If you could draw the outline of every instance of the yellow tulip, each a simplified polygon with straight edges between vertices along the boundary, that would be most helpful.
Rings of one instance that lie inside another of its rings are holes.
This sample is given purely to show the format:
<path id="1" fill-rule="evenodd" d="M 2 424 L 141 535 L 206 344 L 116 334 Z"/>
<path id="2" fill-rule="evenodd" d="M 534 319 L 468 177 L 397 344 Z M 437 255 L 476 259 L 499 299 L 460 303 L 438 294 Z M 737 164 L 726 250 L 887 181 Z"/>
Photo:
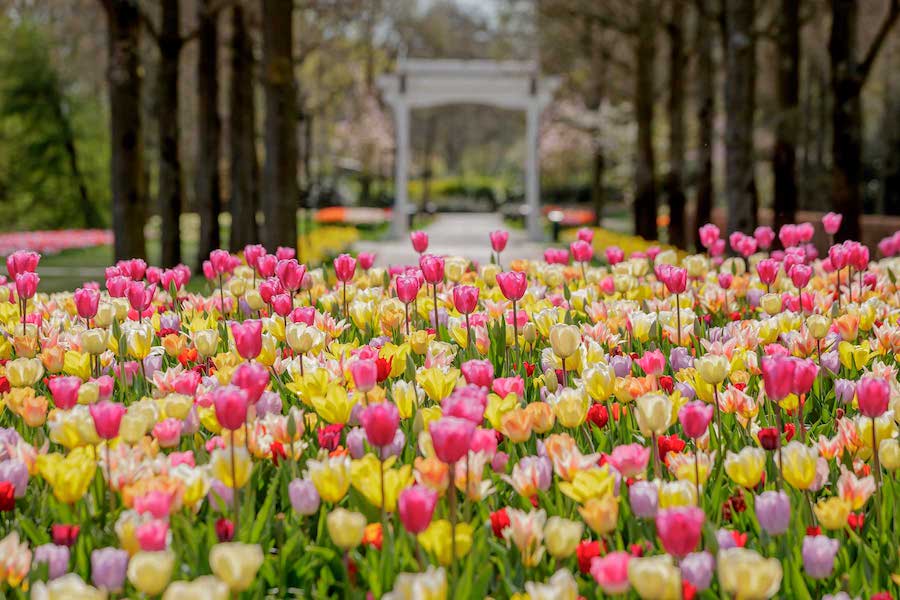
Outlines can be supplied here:
<path id="1" fill-rule="evenodd" d="M 232 456 L 232 447 L 227 448 L 219 448 L 213 451 L 210 460 L 210 464 L 212 475 L 226 486 L 232 488 L 240 489 L 249 481 L 253 468 L 253 463 L 247 449 L 243 447 L 234 447 Z M 234 468 L 232 471 L 232 457 L 234 461 Z"/>
<path id="2" fill-rule="evenodd" d="M 264 334 L 262 337 L 262 342 L 260 354 L 255 359 L 264 366 L 271 367 L 274 363 L 278 353 L 276 338 L 269 334 Z"/>
<path id="3" fill-rule="evenodd" d="M 311 402 L 317 413 L 321 418 L 330 423 L 335 424 L 345 424 L 349 422 L 353 407 L 356 403 L 355 397 L 348 395 L 347 391 L 344 387 L 332 384 L 328 388 L 324 396 L 315 396 L 311 398 Z"/>
<path id="4" fill-rule="evenodd" d="M 695 361 L 695 367 L 703 380 L 707 383 L 713 385 L 717 385 L 723 381 L 728 376 L 730 365 L 728 359 L 722 355 L 707 354 L 699 358 Z"/>
<path id="5" fill-rule="evenodd" d="M 412 416 L 420 403 L 417 391 L 416 386 L 410 382 L 401 379 L 394 382 L 391 387 L 391 396 L 395 404 L 402 419 L 406 419 Z"/>
<path id="6" fill-rule="evenodd" d="M 326 524 L 329 535 L 336 546 L 345 551 L 355 548 L 361 543 L 366 525 L 366 517 L 360 513 L 349 511 L 343 508 L 336 508 L 327 515 Z"/>
<path id="7" fill-rule="evenodd" d="M 451 562 L 451 539 L 455 539 L 455 558 L 459 559 L 465 556 L 471 548 L 473 531 L 472 525 L 468 523 L 457 523 L 455 529 L 455 536 L 451 537 L 451 525 L 449 520 L 433 520 L 428 528 L 418 535 L 418 541 L 426 551 L 433 555 L 441 565 L 448 566 Z"/>
<path id="8" fill-rule="evenodd" d="M 650 393 L 637 398 L 635 416 L 640 429 L 643 435 L 649 437 L 651 434 L 660 435 L 669 427 L 672 411 L 672 403 L 668 397 L 661 393 Z"/>
<path id="9" fill-rule="evenodd" d="M 85 447 L 74 448 L 65 458 L 60 453 L 54 453 L 37 456 L 37 468 L 39 473 L 50 485 L 57 500 L 67 504 L 73 504 L 84 497 L 94 477 L 97 465 L 92 452 Z"/>
<path id="10" fill-rule="evenodd" d="M 44 373 L 44 368 L 40 359 L 36 358 L 19 358 L 9 361 L 6 365 L 6 376 L 11 387 L 16 388 L 33 386 L 40 380 Z"/>
<path id="11" fill-rule="evenodd" d="M 502 417 L 507 413 L 519 407 L 519 399 L 515 393 L 511 392 L 503 398 L 496 394 L 492 393 L 488 395 L 488 403 L 485 412 L 485 417 L 494 429 L 498 431 L 502 430 Z"/>
<path id="12" fill-rule="evenodd" d="M 552 407 L 557 419 L 562 426 L 568 428 L 576 428 L 581 426 L 585 421 L 590 404 L 590 401 L 583 388 L 576 389 L 570 388 L 564 388 L 559 394 L 548 396 L 548 402 Z"/>
<path id="13" fill-rule="evenodd" d="M 759 482 L 765 469 L 766 461 L 765 451 L 758 447 L 746 446 L 738 454 L 728 451 L 724 464 L 724 468 L 727 474 L 734 482 L 746 488 L 754 488 Z"/>
<path id="14" fill-rule="evenodd" d="M 813 314 L 807 318 L 806 323 L 807 328 L 814 339 L 819 340 L 824 339 L 831 327 L 831 320 L 826 316 L 817 314 Z"/>
<path id="15" fill-rule="evenodd" d="M 814 483 L 816 475 L 816 466 L 818 455 L 816 450 L 796 441 L 792 441 L 782 448 L 782 474 L 786 482 L 798 489 L 803 490 L 807 489 Z"/>
<path id="16" fill-rule="evenodd" d="M 45 583 L 41 581 L 37 581 L 31 591 L 30 597 L 35 599 L 42 598 L 48 600 L 106 600 L 107 594 L 105 590 L 98 589 L 89 585 L 76 573 L 69 573 Z"/>
<path id="17" fill-rule="evenodd" d="M 138 591 L 148 596 L 155 596 L 161 593 L 167 586 L 171 578 L 175 564 L 175 554 L 170 550 L 150 552 L 141 551 L 132 556 L 129 562 L 127 572 L 128 579 Z"/>
<path id="18" fill-rule="evenodd" d="M 381 358 L 391 361 L 391 370 L 389 376 L 393 378 L 398 377 L 403 374 L 407 367 L 408 358 L 412 349 L 410 343 L 405 343 L 398 345 L 388 342 L 381 349 L 379 354 Z"/>
<path id="19" fill-rule="evenodd" d="M 900 443 L 895 439 L 883 439 L 879 445 L 879 458 L 881 466 L 890 471 L 897 470 L 900 466 Z"/>
<path id="20" fill-rule="evenodd" d="M 63 368 L 64 374 L 77 376 L 84 380 L 88 379 L 91 375 L 90 360 L 91 354 L 70 350 L 65 352 Z"/>
<path id="21" fill-rule="evenodd" d="M 351 484 L 369 503 L 378 508 L 382 508 L 382 482 L 380 472 L 383 467 L 384 478 L 383 483 L 385 500 L 384 507 L 386 511 L 392 513 L 396 511 L 398 497 L 401 491 L 413 483 L 412 466 L 407 464 L 398 469 L 389 468 L 395 461 L 394 457 L 383 463 L 373 454 L 367 454 L 361 459 L 352 461 L 350 469 Z"/>
<path id="22" fill-rule="evenodd" d="M 634 589 L 641 598 L 656 600 L 680 600 L 682 595 L 681 573 L 678 567 L 673 564 L 672 556 L 666 554 L 647 557 L 633 558 L 627 563 L 628 579 Z"/>
<path id="23" fill-rule="evenodd" d="M 861 459 L 867 459 L 871 457 L 873 445 L 872 434 L 872 418 L 859 416 L 856 420 L 856 429 L 860 447 L 857 454 Z M 898 430 L 897 425 L 890 413 L 886 413 L 875 419 L 875 432 L 876 442 L 879 446 L 883 441 L 894 438 Z"/>
<path id="24" fill-rule="evenodd" d="M 204 329 L 200 330 L 194 330 L 193 336 L 193 340 L 196 348 L 201 357 L 206 358 L 210 357 L 216 354 L 219 342 L 219 333 L 214 329 Z"/>
<path id="25" fill-rule="evenodd" d="M 163 595 L 161 600 L 228 600 L 230 594 L 228 585 L 214 576 L 208 575 L 201 576 L 190 582 L 186 581 L 175 581 L 170 584 Z"/>
<path id="26" fill-rule="evenodd" d="M 420 370 L 416 375 L 416 381 L 430 399 L 434 402 L 439 402 L 451 394 L 459 378 L 459 369 L 451 368 L 445 371 L 437 367 Z"/>
<path id="27" fill-rule="evenodd" d="M 394 588 L 390 593 L 383 596 L 382 600 L 446 600 L 448 592 L 448 585 L 445 569 L 429 565 L 426 571 L 421 573 L 399 573 L 395 581 Z"/>
<path id="28" fill-rule="evenodd" d="M 77 403 L 81 405 L 90 405 L 96 403 L 99 399 L 99 387 L 97 383 L 91 381 L 82 383 L 78 390 L 77 397 Z"/>
<path id="29" fill-rule="evenodd" d="M 551 556 L 557 559 L 565 559 L 572 555 L 580 542 L 584 527 L 582 523 L 563 518 L 557 516 L 553 516 L 548 519 L 544 529 L 545 544 L 548 552 Z"/>
<path id="30" fill-rule="evenodd" d="M 253 583 L 257 573 L 263 562 L 264 557 L 261 547 L 257 544 L 247 544 L 238 542 L 218 543 L 209 552 L 209 564 L 212 571 L 217 577 L 225 583 L 232 592 L 241 592 L 248 589 Z"/>
<path id="31" fill-rule="evenodd" d="M 307 476 L 313 483 L 322 499 L 327 502 L 337 503 L 346 495 L 351 483 L 350 469 L 351 463 L 349 456 L 339 456 L 329 457 L 324 455 L 318 460 L 307 460 Z"/>
<path id="32" fill-rule="evenodd" d="M 550 330 L 549 335 L 551 347 L 556 356 L 565 359 L 573 355 L 576 351 L 581 342 L 581 336 L 579 328 L 574 325 L 556 324 Z"/>
<path id="33" fill-rule="evenodd" d="M 602 402 L 608 399 L 613 391 L 616 378 L 615 372 L 611 366 L 605 363 L 601 363 L 585 369 L 583 373 L 582 382 L 589 396 L 595 401 Z"/>
<path id="34" fill-rule="evenodd" d="M 658 505 L 660 509 L 687 506 L 696 506 L 698 500 L 695 485 L 687 480 L 677 480 L 669 482 L 657 482 L 659 486 L 658 501 Z"/>
<path id="35" fill-rule="evenodd" d="M 571 482 L 561 482 L 557 485 L 562 493 L 578 502 L 583 503 L 592 498 L 601 498 L 612 494 L 615 486 L 615 478 L 610 472 L 608 466 L 604 466 L 580 470 L 576 472 Z"/>
<path id="36" fill-rule="evenodd" d="M 618 498 L 610 494 L 599 498 L 590 498 L 578 510 L 587 525 L 595 532 L 599 535 L 605 535 L 616 529 L 619 511 L 619 505 Z"/>
<path id="37" fill-rule="evenodd" d="M 134 324 L 125 332 L 126 348 L 127 352 L 130 357 L 141 360 L 147 356 L 152 348 L 153 336 L 154 335 L 152 327 L 148 324 Z"/>
<path id="38" fill-rule="evenodd" d="M 827 530 L 840 530 L 847 526 L 847 520 L 853 507 L 850 502 L 838 496 L 834 496 L 826 499 L 820 499 L 814 507 L 814 512 L 820 525 Z"/>
<path id="39" fill-rule="evenodd" d="M 780 588 L 782 576 L 782 567 L 780 561 L 776 558 L 764 558 L 754 551 L 746 548 L 737 547 L 719 551 L 717 558 L 717 570 L 719 583 L 724 593 L 737 600 L 766 600 L 775 596 Z"/>

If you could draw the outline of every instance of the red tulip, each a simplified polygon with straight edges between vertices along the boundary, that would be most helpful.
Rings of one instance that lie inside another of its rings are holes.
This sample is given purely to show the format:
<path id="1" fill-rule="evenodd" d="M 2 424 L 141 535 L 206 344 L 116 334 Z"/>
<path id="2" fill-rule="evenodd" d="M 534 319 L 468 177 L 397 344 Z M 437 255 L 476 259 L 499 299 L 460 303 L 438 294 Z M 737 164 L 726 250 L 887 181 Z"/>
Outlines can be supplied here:
<path id="1" fill-rule="evenodd" d="M 303 278 L 306 272 L 306 266 L 300 264 L 294 259 L 280 260 L 276 265 L 275 272 L 279 280 L 286 290 L 294 291 L 299 289 Z"/>

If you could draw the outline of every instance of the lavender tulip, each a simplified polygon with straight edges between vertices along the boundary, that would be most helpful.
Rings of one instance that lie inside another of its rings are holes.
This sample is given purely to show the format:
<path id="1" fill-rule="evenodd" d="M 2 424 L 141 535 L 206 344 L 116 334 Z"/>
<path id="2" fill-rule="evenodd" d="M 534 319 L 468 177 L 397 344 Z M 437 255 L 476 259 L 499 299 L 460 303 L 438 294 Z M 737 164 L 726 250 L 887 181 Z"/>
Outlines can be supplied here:
<path id="1" fill-rule="evenodd" d="M 48 567 L 48 575 L 51 580 L 65 575 L 69 569 L 70 552 L 68 546 L 57 545 L 50 543 L 36 547 L 34 553 L 33 560 L 35 564 L 42 563 L 46 563 Z"/>
<path id="2" fill-rule="evenodd" d="M 110 592 L 119 592 L 123 589 L 129 558 L 128 552 L 119 548 L 107 547 L 94 550 L 91 554 L 91 576 L 93 584 Z"/>
<path id="3" fill-rule="evenodd" d="M 318 510 L 320 503 L 320 497 L 314 485 L 310 480 L 302 479 L 295 479 L 289 485 L 289 496 L 292 507 L 299 515 L 309 515 L 313 514 Z"/>
<path id="4" fill-rule="evenodd" d="M 706 590 L 710 585 L 715 563 L 713 556 L 708 552 L 695 552 L 687 555 L 681 562 L 680 566 L 683 579 L 695 587 L 698 592 Z"/>
<path id="5" fill-rule="evenodd" d="M 770 535 L 780 535 L 786 532 L 789 526 L 791 512 L 790 499 L 784 491 L 766 491 L 757 496 L 755 503 L 756 516 L 761 528 Z"/>
<path id="6" fill-rule="evenodd" d="M 804 569 L 809 576 L 814 579 L 823 579 L 830 576 L 834 568 L 835 558 L 840 546 L 840 541 L 821 535 L 816 536 L 806 536 L 803 541 L 802 554 Z"/>

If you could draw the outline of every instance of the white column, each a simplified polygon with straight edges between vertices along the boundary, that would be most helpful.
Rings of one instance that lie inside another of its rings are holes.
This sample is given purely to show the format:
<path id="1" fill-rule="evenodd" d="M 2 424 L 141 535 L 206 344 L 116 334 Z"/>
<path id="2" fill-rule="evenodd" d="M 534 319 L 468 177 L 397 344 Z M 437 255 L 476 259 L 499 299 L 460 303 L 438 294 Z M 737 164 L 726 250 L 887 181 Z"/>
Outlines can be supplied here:
<path id="1" fill-rule="evenodd" d="M 540 194 L 539 177 L 540 171 L 538 147 L 539 122 L 540 110 L 536 100 L 530 103 L 526 111 L 526 151 L 525 174 L 525 199 L 529 210 L 527 226 L 530 238 L 536 241 L 543 240 L 544 236 L 542 224 L 543 220 L 540 209 Z"/>
<path id="2" fill-rule="evenodd" d="M 403 239 L 408 234 L 408 172 L 409 150 L 409 107 L 405 100 L 400 99 L 395 102 L 394 106 L 396 151 L 395 152 L 395 201 L 393 211 L 393 236 L 397 239 Z"/>

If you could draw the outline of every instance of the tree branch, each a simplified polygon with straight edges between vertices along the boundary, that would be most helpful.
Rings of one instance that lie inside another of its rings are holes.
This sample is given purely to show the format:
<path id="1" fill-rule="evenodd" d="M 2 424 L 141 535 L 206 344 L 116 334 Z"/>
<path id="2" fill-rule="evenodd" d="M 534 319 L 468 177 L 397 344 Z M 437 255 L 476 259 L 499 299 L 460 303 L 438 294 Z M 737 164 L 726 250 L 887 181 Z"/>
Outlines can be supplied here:
<path id="1" fill-rule="evenodd" d="M 858 68 L 860 87 L 864 84 L 883 44 L 892 27 L 900 15 L 900 0 L 891 0 L 888 12 L 873 40 L 866 54 L 864 59 L 860 64 Z"/>

